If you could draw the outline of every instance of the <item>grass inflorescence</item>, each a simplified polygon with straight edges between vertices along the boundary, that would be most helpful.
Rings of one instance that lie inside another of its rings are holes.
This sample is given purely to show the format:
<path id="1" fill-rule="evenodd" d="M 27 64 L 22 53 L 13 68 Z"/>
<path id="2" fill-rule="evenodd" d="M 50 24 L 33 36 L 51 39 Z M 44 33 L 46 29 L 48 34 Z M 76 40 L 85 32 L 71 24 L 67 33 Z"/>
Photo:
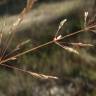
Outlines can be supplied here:
<path id="1" fill-rule="evenodd" d="M 92 23 L 90 26 L 90 20 L 88 23 L 88 14 L 90 13 L 86 12 L 84 14 L 84 25 L 83 29 L 77 31 L 66 35 L 65 36 L 59 35 L 58 34 L 63 26 L 64 26 L 64 24 L 68 22 L 67 19 L 65 19 L 62 21 L 60 23 L 56 33 L 54 36 L 54 38 L 52 38 L 52 40 L 48 42 L 35 47 L 30 49 L 28 49 L 22 52 L 14 54 L 16 51 L 20 50 L 21 46 L 23 46 L 31 41 L 29 40 L 27 40 L 17 45 L 15 49 L 13 49 L 10 53 L 6 54 L 7 51 L 11 44 L 14 37 L 15 33 L 14 33 L 19 25 L 21 24 L 23 20 L 25 15 L 30 11 L 34 4 L 36 0 L 27 0 L 27 4 L 26 6 L 20 14 L 17 20 L 15 20 L 17 21 L 13 23 L 11 28 L 10 29 L 9 35 L 6 39 L 5 42 L 6 46 L 4 46 L 4 47 L 0 49 L 0 65 L 5 67 L 13 69 L 29 74 L 38 78 L 45 79 L 60 79 L 56 76 L 45 75 L 43 74 L 37 73 L 26 70 L 21 69 L 13 66 L 7 65 L 6 62 L 14 60 L 21 56 L 33 51 L 38 50 L 38 49 L 46 46 L 53 43 L 53 44 L 57 44 L 56 45 L 61 47 L 62 48 L 67 51 L 75 54 L 79 56 L 81 56 L 81 55 L 77 49 L 77 46 L 80 50 L 81 47 L 94 47 L 95 45 L 91 43 L 90 45 L 90 43 L 76 42 L 62 42 L 62 40 L 64 40 L 82 32 L 82 33 L 85 32 L 94 32 L 94 31 L 96 27 L 95 23 L 94 26 Z M 2 46 L 3 38 L 3 30 L 1 30 L 0 33 L 0 46 Z M 12 56 L 9 54 L 13 54 Z M 4 25 L 5 27 L 5 22 Z"/>

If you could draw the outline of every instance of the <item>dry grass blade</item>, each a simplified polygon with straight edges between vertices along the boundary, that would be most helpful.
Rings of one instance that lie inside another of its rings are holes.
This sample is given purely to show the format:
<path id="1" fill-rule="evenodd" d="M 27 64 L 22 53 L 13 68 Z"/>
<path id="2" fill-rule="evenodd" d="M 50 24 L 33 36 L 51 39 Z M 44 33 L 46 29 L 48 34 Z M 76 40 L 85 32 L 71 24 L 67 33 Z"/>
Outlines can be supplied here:
<path id="1" fill-rule="evenodd" d="M 53 39 L 52 41 L 50 41 L 46 43 L 33 48 L 20 53 L 18 53 L 18 54 L 13 56 L 1 61 L 0 64 L 7 62 L 13 58 L 16 58 L 28 53 L 40 48 L 41 48 L 50 44 L 54 43 Z"/>
<path id="2" fill-rule="evenodd" d="M 29 12 L 31 8 L 32 8 L 34 4 L 37 0 L 27 0 L 27 7 L 26 5 L 27 12 Z"/>
<path id="3" fill-rule="evenodd" d="M 76 54 L 79 55 L 79 52 L 77 50 L 67 46 L 63 46 L 64 49 L 68 51 Z"/>
<path id="4" fill-rule="evenodd" d="M 0 66 L 2 66 L 12 69 L 23 72 L 24 73 L 26 73 L 34 77 L 41 79 L 60 79 L 58 77 L 54 76 L 47 75 L 43 74 L 40 74 L 38 73 L 25 70 L 15 67 L 8 65 L 4 64 L 0 64 Z"/>
<path id="5" fill-rule="evenodd" d="M 76 54 L 79 55 L 79 53 L 76 49 L 66 46 L 59 44 L 61 43 L 56 42 L 55 43 L 64 49 L 68 51 Z"/>
<path id="6" fill-rule="evenodd" d="M 35 73 L 30 71 L 26 71 L 31 75 L 42 79 L 58 79 L 58 77 L 54 76 L 47 75 Z"/>
<path id="7" fill-rule="evenodd" d="M 14 33 L 17 28 L 18 25 L 21 24 L 22 21 L 26 13 L 28 13 L 32 7 L 36 0 L 27 0 L 27 6 L 24 8 L 19 17 L 16 21 L 17 22 L 14 22 L 11 29 L 10 30 L 10 35 L 12 35 L 8 37 L 10 38 L 7 38 L 6 42 L 7 46 L 3 49 L 5 50 L 2 50 L 2 54 L 3 53 L 1 58 L 2 60 L 4 56 L 6 52 L 6 51 L 10 45 L 14 36 Z"/>
<path id="8" fill-rule="evenodd" d="M 27 45 L 30 41 L 31 40 L 27 40 L 25 41 L 24 41 L 21 43 L 17 45 L 16 49 L 17 49 L 25 45 L 26 43 Z"/>
<path id="9" fill-rule="evenodd" d="M 5 59 L 7 57 L 15 53 L 15 52 L 19 51 L 21 48 L 22 47 L 30 42 L 30 40 L 27 40 L 22 42 L 16 46 L 16 48 L 11 51 L 10 53 L 4 56 Z M 14 60 L 14 59 L 11 59 L 11 60 Z M 16 59 L 16 58 L 15 59 Z"/>
<path id="10" fill-rule="evenodd" d="M 58 42 L 61 44 L 66 44 L 70 46 L 70 45 L 76 47 L 91 47 L 96 46 L 94 44 L 86 43 L 80 43 L 82 42 L 77 43 L 73 43 L 63 42 Z"/>
<path id="11" fill-rule="evenodd" d="M 66 19 L 62 21 L 59 26 L 57 33 L 56 32 L 55 37 L 53 40 L 46 43 L 38 46 L 36 47 L 25 51 L 17 54 L 11 57 L 7 58 L 4 60 L 0 61 L 0 65 L 10 68 L 23 72 L 31 75 L 38 78 L 43 79 L 58 79 L 58 77 L 52 76 L 41 74 L 36 73 L 29 71 L 23 70 L 18 68 L 3 64 L 4 63 L 9 62 L 7 61 L 12 60 L 16 59 L 16 58 L 28 53 L 35 50 L 48 45 L 54 43 L 58 45 L 68 51 L 76 54 L 79 55 L 79 52 L 73 48 L 66 46 L 64 46 L 60 44 L 59 43 L 60 40 L 65 39 L 68 37 L 70 37 L 77 34 L 81 32 L 83 32 L 87 30 L 91 30 L 91 28 L 95 28 L 96 26 L 96 25 L 90 26 L 80 30 L 64 36 L 62 37 L 61 35 L 57 36 L 56 35 L 57 35 L 59 31 L 62 27 L 66 21 Z M 23 21 L 23 15 L 24 17 L 25 13 L 27 13 L 32 6 L 31 5 L 33 5 L 33 1 L 36 1 L 34 0 L 31 2 L 31 0 L 28 0 L 27 5 L 27 6 L 22 12 L 17 22 L 13 24 L 15 25 L 12 26 L 17 26 L 20 22 L 21 24 L 22 19 Z M 92 44 L 88 44 L 78 43 L 69 43 L 74 46 L 76 45 L 81 46 L 94 46 Z M 24 44 L 23 42 L 22 44 L 18 45 L 17 49 Z M 28 4 L 31 4 L 30 7 L 28 7 Z M 87 16 L 87 12 L 85 15 Z"/>
<path id="12" fill-rule="evenodd" d="M 94 26 L 90 26 L 80 30 L 67 35 L 63 36 L 60 40 L 65 39 L 67 38 L 75 35 L 85 31 L 87 30 L 91 30 L 91 29 L 96 27 L 96 25 L 92 25 Z"/>
<path id="13" fill-rule="evenodd" d="M 26 8 L 24 8 L 20 15 L 20 19 L 22 16 L 23 18 L 25 14 L 28 13 L 33 6 L 34 4 L 37 0 L 27 0 L 27 3 Z"/>
<path id="14" fill-rule="evenodd" d="M 34 48 L 30 49 L 18 54 L 13 56 L 1 61 L 0 64 L 4 63 L 10 60 L 12 59 L 10 58 L 14 58 L 12 57 L 16 58 L 28 53 L 43 47 L 53 43 L 56 43 L 56 41 L 59 41 L 67 38 L 77 34 L 85 31 L 85 29 L 81 29 L 81 30 L 74 32 L 70 34 L 64 36 L 56 40 L 53 39 L 53 40 L 46 43 L 40 45 Z M 88 30 L 92 29 L 90 28 L 95 28 L 96 26 L 96 25 L 91 26 L 85 28 Z"/>
<path id="15" fill-rule="evenodd" d="M 69 43 L 74 46 L 86 47 L 93 47 L 95 45 L 91 44 L 86 43 L 88 44 L 82 43 Z"/>

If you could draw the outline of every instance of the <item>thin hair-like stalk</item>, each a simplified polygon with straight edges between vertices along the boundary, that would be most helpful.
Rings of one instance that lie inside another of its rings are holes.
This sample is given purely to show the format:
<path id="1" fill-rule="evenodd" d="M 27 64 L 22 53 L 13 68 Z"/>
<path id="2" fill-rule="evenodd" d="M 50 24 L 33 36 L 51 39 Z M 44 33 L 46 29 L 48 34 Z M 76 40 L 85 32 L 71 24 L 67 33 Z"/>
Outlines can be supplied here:
<path id="1" fill-rule="evenodd" d="M 81 30 L 74 32 L 70 34 L 64 36 L 59 39 L 55 40 L 53 38 L 53 40 L 46 43 L 40 45 L 31 49 L 25 51 L 17 54 L 13 56 L 1 61 L 0 64 L 4 63 L 12 59 L 12 58 L 16 58 L 28 53 L 43 47 L 56 42 L 57 41 L 59 41 L 72 36 L 85 31 L 85 29 L 81 29 Z M 92 26 L 86 27 L 87 30 L 91 30 L 89 29 L 96 27 L 96 25 L 94 25 Z"/>

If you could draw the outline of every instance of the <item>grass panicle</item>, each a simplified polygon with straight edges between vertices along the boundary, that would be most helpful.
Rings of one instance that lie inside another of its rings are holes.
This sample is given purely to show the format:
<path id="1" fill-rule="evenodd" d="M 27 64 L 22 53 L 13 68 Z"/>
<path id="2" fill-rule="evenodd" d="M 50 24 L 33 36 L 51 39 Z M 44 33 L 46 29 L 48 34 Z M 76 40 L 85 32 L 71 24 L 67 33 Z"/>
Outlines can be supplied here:
<path id="1" fill-rule="evenodd" d="M 93 47 L 96 45 L 92 44 L 89 43 L 87 44 L 80 42 L 62 42 L 60 41 L 67 38 L 71 38 L 70 37 L 80 33 L 82 32 L 82 33 L 86 31 L 89 32 L 90 32 L 90 29 L 93 33 L 94 32 L 94 28 L 96 28 L 96 25 L 87 26 L 87 22 L 88 14 L 90 13 L 86 12 L 84 14 L 84 28 L 75 32 L 68 34 L 64 36 L 59 35 L 58 37 L 58 34 L 63 26 L 64 26 L 65 23 L 67 23 L 67 19 L 64 19 L 64 20 L 60 22 L 58 29 L 54 37 L 53 39 L 52 37 L 52 40 L 48 42 L 35 47 L 30 49 L 28 49 L 20 53 L 18 53 L 11 57 L 9 57 L 5 59 L 4 59 L 6 56 L 5 54 L 8 48 L 9 48 L 12 41 L 14 37 L 15 33 L 14 33 L 19 25 L 20 25 L 23 20 L 25 15 L 30 11 L 36 1 L 37 0 L 27 0 L 27 4 L 23 11 L 20 14 L 17 20 L 12 24 L 12 28 L 10 30 L 10 35 L 9 35 L 7 39 L 6 37 L 6 41 L 5 41 L 7 45 L 1 50 L 0 51 L 1 56 L 0 63 L 1 66 L 5 66 L 5 67 L 17 70 L 31 75 L 38 78 L 43 79 L 58 79 L 58 77 L 47 75 L 37 73 L 26 70 L 25 70 L 15 67 L 8 65 L 5 64 L 6 62 L 16 59 L 21 56 L 33 51 L 37 50 L 42 47 L 44 47 L 48 45 L 53 43 L 57 45 L 58 46 L 59 46 L 67 51 L 74 53 L 78 55 L 79 55 L 79 53 L 75 48 L 74 46 L 85 47 Z M 28 41 L 25 41 L 17 45 L 15 49 L 14 49 L 8 54 L 7 55 L 13 54 L 23 46 L 28 43 L 30 42 L 30 40 L 26 40 Z M 0 44 L 2 43 L 2 39 L 3 33 L 1 29 L 0 38 Z M 69 44 L 71 46 L 66 46 L 65 44 Z"/>

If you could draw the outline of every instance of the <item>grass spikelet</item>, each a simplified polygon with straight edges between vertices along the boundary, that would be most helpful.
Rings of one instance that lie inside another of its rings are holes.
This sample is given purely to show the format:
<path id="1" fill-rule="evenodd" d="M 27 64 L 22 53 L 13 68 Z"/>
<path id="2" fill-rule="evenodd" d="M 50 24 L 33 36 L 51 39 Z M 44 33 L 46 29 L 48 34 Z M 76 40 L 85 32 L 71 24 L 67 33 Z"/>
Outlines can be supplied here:
<path id="1" fill-rule="evenodd" d="M 75 49 L 74 48 L 63 45 L 62 46 L 59 42 L 55 42 L 58 46 L 59 44 L 59 46 L 67 51 L 72 52 L 70 53 L 74 53 L 78 55 L 79 55 L 79 52 Z"/>
<path id="2" fill-rule="evenodd" d="M 84 15 L 84 27 L 86 30 L 87 24 L 87 22 L 88 12 L 85 12 Z"/>
<path id="3" fill-rule="evenodd" d="M 58 79 L 58 77 L 54 76 L 47 75 L 34 73 L 35 72 L 28 71 L 29 74 L 36 77 L 43 79 Z"/>
<path id="4" fill-rule="evenodd" d="M 56 38 L 60 30 L 67 21 L 67 19 L 65 19 L 61 21 L 59 25 L 58 29 L 54 37 Z"/>
<path id="5" fill-rule="evenodd" d="M 58 77 L 49 75 L 42 74 L 34 72 L 33 72 L 26 70 L 15 67 L 8 65 L 4 64 L 0 64 L 2 66 L 12 69 L 23 72 L 24 73 L 28 74 L 34 77 L 41 79 L 60 79 Z"/>
<path id="6" fill-rule="evenodd" d="M 89 44 L 81 43 L 70 43 L 74 46 L 85 47 L 93 47 L 94 45 L 93 44 Z"/>
<path id="7" fill-rule="evenodd" d="M 59 31 L 61 29 L 67 20 L 68 19 L 65 19 L 61 21 L 59 26 L 58 29 Z"/>

